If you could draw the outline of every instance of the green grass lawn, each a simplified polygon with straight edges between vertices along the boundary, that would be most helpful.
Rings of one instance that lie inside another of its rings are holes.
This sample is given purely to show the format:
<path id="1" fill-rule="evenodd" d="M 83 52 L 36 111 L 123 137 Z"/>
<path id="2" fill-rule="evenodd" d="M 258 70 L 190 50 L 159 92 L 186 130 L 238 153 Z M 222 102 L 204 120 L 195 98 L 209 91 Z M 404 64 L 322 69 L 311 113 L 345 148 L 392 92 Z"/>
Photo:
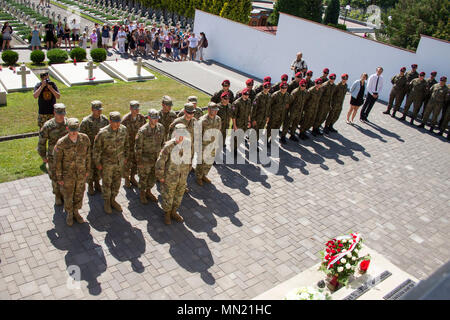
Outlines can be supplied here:
<path id="1" fill-rule="evenodd" d="M 37 137 L 0 142 L 0 183 L 14 180 L 26 177 L 34 176 L 47 173 L 42 165 L 42 160 L 36 150 L 38 139 L 38 137 Z"/>
<path id="2" fill-rule="evenodd" d="M 171 96 L 174 101 L 174 110 L 180 110 L 187 101 L 187 97 L 191 95 L 196 95 L 199 99 L 199 106 L 206 106 L 211 97 L 203 93 L 181 84 L 174 80 L 160 74 L 154 71 L 150 71 L 158 78 L 155 80 L 140 82 L 128 82 L 119 81 L 116 83 L 68 87 L 53 79 L 57 85 L 61 94 L 61 98 L 57 101 L 66 104 L 67 112 L 67 117 L 76 117 L 80 120 L 91 112 L 89 103 L 93 100 L 101 100 L 104 105 L 103 113 L 108 116 L 109 112 L 114 111 L 119 111 L 123 115 L 129 111 L 129 101 L 134 100 L 138 100 L 141 104 L 141 113 L 147 113 L 148 108 L 160 109 L 162 96 L 167 95 Z M 38 131 L 37 120 L 38 108 L 37 103 L 37 99 L 34 99 L 31 91 L 21 92 L 11 93 L 7 95 L 7 105 L 0 107 L 0 136 L 32 132 Z M 3 149 L 3 147 L 0 142 L 0 148 Z"/>

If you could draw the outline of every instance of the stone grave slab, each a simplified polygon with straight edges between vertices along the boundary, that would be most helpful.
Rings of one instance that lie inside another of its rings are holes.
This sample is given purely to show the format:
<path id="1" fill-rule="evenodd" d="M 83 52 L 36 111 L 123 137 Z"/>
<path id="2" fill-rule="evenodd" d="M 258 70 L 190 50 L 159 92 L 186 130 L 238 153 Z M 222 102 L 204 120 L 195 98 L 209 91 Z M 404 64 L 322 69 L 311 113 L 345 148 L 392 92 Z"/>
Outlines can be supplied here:
<path id="1" fill-rule="evenodd" d="M 89 62 L 78 62 L 76 65 L 72 63 L 60 64 L 54 64 L 49 67 L 49 71 L 51 75 L 68 86 L 81 85 L 86 85 L 102 83 L 113 83 L 114 79 L 102 70 L 96 65 L 92 71 L 92 77 L 89 77 L 89 70 L 85 67 L 87 67 Z"/>
<path id="2" fill-rule="evenodd" d="M 14 71 L 4 66 L 0 72 L 0 82 L 6 92 L 10 93 L 11 92 L 24 91 L 33 90 L 36 84 L 40 82 L 40 79 L 27 67 L 23 66 L 23 70 L 21 72 L 21 67 L 16 67 Z M 23 80 L 26 82 L 23 85 Z M 22 76 L 22 72 L 25 74 Z"/>
<path id="3" fill-rule="evenodd" d="M 354 280 L 350 282 L 348 286 L 339 288 L 337 291 L 331 293 L 326 286 L 324 290 L 330 294 L 333 300 L 340 300 L 347 299 L 359 289 L 363 285 L 371 282 L 376 283 L 369 285 L 370 288 L 361 294 L 356 294 L 358 300 L 382 300 L 395 289 L 407 281 L 418 283 L 417 279 L 398 268 L 379 253 L 371 249 L 364 245 L 361 251 L 360 257 L 370 253 L 371 259 L 370 266 L 365 274 L 361 275 L 356 271 Z M 286 294 L 293 289 L 305 286 L 309 286 L 317 288 L 316 284 L 321 280 L 324 280 L 326 276 L 323 272 L 318 270 L 320 264 L 317 264 L 290 279 L 267 291 L 255 297 L 253 300 L 283 300 Z M 384 272 L 386 277 L 382 277 L 382 281 L 377 280 Z"/>
<path id="4" fill-rule="evenodd" d="M 139 64 L 139 61 L 127 60 L 120 60 L 116 61 L 105 61 L 100 64 L 100 68 L 107 73 L 112 76 L 128 82 L 131 81 L 135 81 L 152 80 L 157 78 L 154 75 L 142 67 L 144 63 L 141 61 L 140 71 L 138 70 L 139 66 L 136 64 Z"/>

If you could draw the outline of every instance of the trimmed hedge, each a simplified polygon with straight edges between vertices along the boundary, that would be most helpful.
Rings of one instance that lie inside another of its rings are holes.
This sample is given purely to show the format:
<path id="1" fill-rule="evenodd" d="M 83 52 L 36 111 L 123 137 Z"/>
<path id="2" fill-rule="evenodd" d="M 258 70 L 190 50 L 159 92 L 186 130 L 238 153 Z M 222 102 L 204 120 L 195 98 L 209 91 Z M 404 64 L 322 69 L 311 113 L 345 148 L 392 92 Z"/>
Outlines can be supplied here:
<path id="1" fill-rule="evenodd" d="M 70 56 L 72 60 L 75 58 L 76 58 L 77 62 L 80 62 L 86 59 L 86 50 L 82 48 L 75 48 L 70 51 Z"/>
<path id="2" fill-rule="evenodd" d="M 45 55 L 43 51 L 39 50 L 35 50 L 30 53 L 30 60 L 35 64 L 41 64 L 45 59 Z"/>
<path id="3" fill-rule="evenodd" d="M 64 63 L 68 58 L 68 54 L 65 50 L 57 49 L 52 49 L 47 52 L 47 57 L 49 61 L 49 63 L 53 64 L 54 63 Z"/>
<path id="4" fill-rule="evenodd" d="M 4 62 L 6 64 L 10 66 L 13 65 L 15 65 L 18 60 L 19 56 L 17 52 L 10 50 L 5 50 L 2 54 L 2 59 Z"/>
<path id="5" fill-rule="evenodd" d="M 103 48 L 97 48 L 92 50 L 91 49 L 90 55 L 94 62 L 102 62 L 106 60 L 107 55 L 107 51 Z"/>

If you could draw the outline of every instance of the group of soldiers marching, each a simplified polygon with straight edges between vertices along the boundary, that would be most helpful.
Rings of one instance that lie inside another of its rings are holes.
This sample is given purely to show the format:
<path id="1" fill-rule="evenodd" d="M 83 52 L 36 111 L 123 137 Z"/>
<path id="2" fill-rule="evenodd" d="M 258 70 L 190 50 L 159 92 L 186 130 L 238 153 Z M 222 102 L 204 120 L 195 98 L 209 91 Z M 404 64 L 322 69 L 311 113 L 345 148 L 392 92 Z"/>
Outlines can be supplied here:
<path id="1" fill-rule="evenodd" d="M 434 132 L 438 117 L 442 111 L 442 116 L 438 126 L 439 130 L 438 135 L 442 135 L 450 121 L 450 108 L 448 107 L 450 99 L 450 94 L 449 85 L 446 84 L 447 79 L 446 75 L 439 78 L 439 83 L 436 79 L 437 73 L 436 71 L 431 72 L 429 78 L 425 80 L 426 72 L 417 72 L 418 64 L 413 64 L 410 71 L 406 72 L 406 67 L 401 68 L 399 74 L 393 76 L 391 82 L 393 86 L 390 93 L 387 109 L 384 113 L 389 114 L 394 118 L 406 96 L 406 100 L 403 111 L 403 116 L 399 119 L 404 122 L 412 104 L 413 106 L 412 115 L 410 120 L 410 124 L 414 124 L 414 120 L 419 121 L 419 113 L 423 105 L 423 111 L 421 123 L 418 128 L 424 128 L 430 119 L 430 115 L 432 114 L 429 131 Z M 449 134 L 446 138 L 449 139 Z M 391 108 L 393 110 L 391 115 Z"/>

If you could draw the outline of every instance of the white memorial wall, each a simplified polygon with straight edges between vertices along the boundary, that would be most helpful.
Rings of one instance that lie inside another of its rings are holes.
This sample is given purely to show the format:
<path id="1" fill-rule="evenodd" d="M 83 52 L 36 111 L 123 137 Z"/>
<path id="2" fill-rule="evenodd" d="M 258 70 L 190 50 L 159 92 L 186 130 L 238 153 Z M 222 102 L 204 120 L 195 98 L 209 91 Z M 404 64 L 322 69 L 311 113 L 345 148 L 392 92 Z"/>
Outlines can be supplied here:
<path id="1" fill-rule="evenodd" d="M 349 73 L 349 84 L 360 78 L 362 71 L 370 74 L 374 73 L 377 66 L 382 66 L 384 70 L 385 85 L 379 99 L 387 102 L 391 88 L 390 78 L 404 65 L 409 70 L 411 64 L 415 63 L 419 65 L 418 72 L 425 71 L 428 76 L 434 70 L 438 71 L 437 79 L 443 75 L 450 76 L 450 43 L 423 35 L 416 52 L 411 51 L 361 37 L 354 34 L 286 14 L 281 13 L 276 35 L 257 30 L 249 26 L 198 10 L 196 10 L 195 16 L 194 31 L 197 36 L 203 31 L 207 35 L 209 45 L 204 52 L 206 59 L 211 59 L 228 66 L 262 79 L 266 75 L 272 76 L 272 83 L 279 82 L 281 74 L 286 73 L 291 77 L 292 73 L 290 66 L 298 51 L 303 51 L 303 57 L 314 74 L 314 78 L 321 76 L 323 68 L 328 67 L 331 73 L 336 73 L 339 80 L 342 73 Z"/>

